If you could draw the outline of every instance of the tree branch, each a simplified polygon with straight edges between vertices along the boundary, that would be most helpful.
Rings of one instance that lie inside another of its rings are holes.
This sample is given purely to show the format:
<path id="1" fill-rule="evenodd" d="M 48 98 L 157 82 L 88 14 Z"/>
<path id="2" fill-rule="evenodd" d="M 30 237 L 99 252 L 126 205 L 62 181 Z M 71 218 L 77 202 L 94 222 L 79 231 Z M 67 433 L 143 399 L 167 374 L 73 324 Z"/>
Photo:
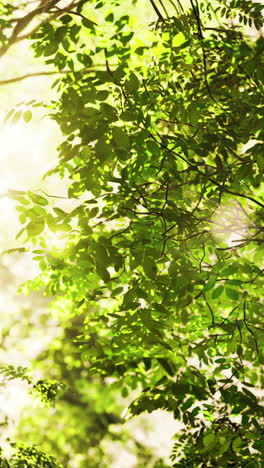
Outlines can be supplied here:
<path id="1" fill-rule="evenodd" d="M 20 35 L 30 24 L 34 19 L 44 13 L 48 14 L 51 9 L 56 6 L 56 5 L 61 0 L 51 0 L 47 2 L 41 2 L 39 6 L 22 17 L 17 19 L 17 20 L 7 44 L 3 45 L 0 49 L 0 58 L 7 53 L 10 47 L 16 43 L 28 38 L 34 33 L 38 30 L 41 25 L 46 22 L 55 19 L 77 5 L 76 0 L 72 0 L 72 1 L 69 5 L 55 13 L 50 14 L 49 18 L 42 21 L 26 34 Z"/>
<path id="2" fill-rule="evenodd" d="M 49 71 L 46 72 L 44 71 L 32 73 L 28 73 L 17 77 L 9 78 L 4 80 L 0 80 L 0 86 L 15 83 L 19 81 L 21 81 L 28 78 L 40 76 L 44 76 L 64 74 L 75 73 L 84 73 L 95 72 L 99 67 L 103 67 L 106 65 L 102 64 L 96 64 L 93 68 L 77 70 L 65 69 L 67 70 Z"/>
<path id="3" fill-rule="evenodd" d="M 19 81 L 21 81 L 28 78 L 40 76 L 46 76 L 58 74 L 64 74 L 71 73 L 74 71 L 70 70 L 63 70 L 59 71 L 52 71 L 46 72 L 42 71 L 42 72 L 29 73 L 16 77 L 11 78 L 4 80 L 0 80 L 0 86 L 15 83 Z"/>
<path id="4" fill-rule="evenodd" d="M 158 20 L 164 21 L 164 19 L 162 15 L 156 5 L 154 1 L 155 0 L 149 0 L 158 17 L 160 19 Z"/>

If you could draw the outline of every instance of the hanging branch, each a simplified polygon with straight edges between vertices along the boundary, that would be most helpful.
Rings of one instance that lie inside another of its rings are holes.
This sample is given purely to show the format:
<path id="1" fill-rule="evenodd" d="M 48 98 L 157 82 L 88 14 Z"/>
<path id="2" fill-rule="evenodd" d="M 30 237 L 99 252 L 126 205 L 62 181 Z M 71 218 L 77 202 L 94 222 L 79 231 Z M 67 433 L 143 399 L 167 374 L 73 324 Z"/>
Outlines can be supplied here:
<path id="1" fill-rule="evenodd" d="M 256 337 L 254 333 L 248 324 L 246 313 L 246 299 L 245 297 L 243 304 L 243 321 L 245 326 L 249 332 L 252 336 L 255 344 L 257 355 L 259 355 L 259 351 L 258 342 Z"/>
<path id="2" fill-rule="evenodd" d="M 71 70 L 71 69 L 48 71 L 46 72 L 44 71 L 32 73 L 29 73 L 15 77 L 6 79 L 4 80 L 0 80 L 0 86 L 15 83 L 24 80 L 28 78 L 35 77 L 50 76 L 54 75 L 67 74 L 74 73 L 72 74 L 85 73 L 89 73 L 96 72 L 98 68 L 104 68 L 106 64 L 94 64 L 96 65 L 92 65 L 88 68 L 86 68 L 78 70 Z"/>
<path id="3" fill-rule="evenodd" d="M 150 0 L 150 2 L 157 15 L 159 19 L 159 20 L 164 21 L 164 18 L 157 7 L 154 1 L 155 0 Z"/>
<path id="4" fill-rule="evenodd" d="M 164 4 L 163 0 L 159 0 L 159 2 L 161 5 L 167 17 L 169 18 L 169 15 L 167 10 Z"/>
<path id="5" fill-rule="evenodd" d="M 8 42 L 0 47 L 0 58 L 5 55 L 12 45 L 26 39 L 30 38 L 31 35 L 38 31 L 38 30 L 47 20 L 41 21 L 35 26 L 27 33 L 21 35 L 32 22 L 36 18 L 43 14 L 49 14 L 49 22 L 64 14 L 79 4 L 77 0 L 73 0 L 69 5 L 62 9 L 51 14 L 51 9 L 55 7 L 60 0 L 52 0 L 48 2 L 41 2 L 39 6 L 35 10 L 31 11 L 24 16 L 16 19 L 16 24 L 14 27 Z"/>

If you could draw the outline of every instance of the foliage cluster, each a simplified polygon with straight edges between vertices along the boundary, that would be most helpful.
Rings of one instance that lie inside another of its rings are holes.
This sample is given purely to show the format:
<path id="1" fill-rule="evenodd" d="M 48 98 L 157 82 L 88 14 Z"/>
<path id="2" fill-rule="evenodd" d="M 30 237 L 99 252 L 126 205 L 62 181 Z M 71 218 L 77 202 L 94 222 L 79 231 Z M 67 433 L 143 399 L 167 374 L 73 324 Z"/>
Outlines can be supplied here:
<path id="1" fill-rule="evenodd" d="M 263 340 L 262 258 L 263 252 L 263 138 L 264 134 L 263 93 L 264 70 L 261 4 L 246 0 L 209 2 L 194 0 L 183 4 L 179 1 L 147 2 L 157 18 L 142 27 L 137 18 L 137 2 L 127 0 L 125 6 L 117 1 L 93 1 L 73 2 L 62 8 L 57 1 L 40 2 L 39 10 L 32 10 L 16 22 L 8 23 L 11 6 L 5 10 L 2 37 L 2 55 L 15 42 L 21 39 L 20 32 L 33 19 L 44 16 L 28 37 L 35 56 L 59 72 L 54 84 L 59 100 L 43 104 L 61 129 L 63 140 L 58 148 L 59 164 L 45 175 L 58 174 L 69 179 L 68 198 L 75 201 L 75 208 L 66 212 L 55 198 L 45 194 L 10 191 L 10 195 L 17 200 L 21 229 L 17 240 L 32 251 L 43 273 L 28 286 L 56 296 L 53 307 L 69 318 L 84 317 L 75 342 L 91 375 L 98 379 L 114 378 L 112 385 L 125 395 L 140 388 L 140 395 L 129 406 L 130 416 L 165 408 L 186 426 L 177 436 L 171 459 L 173 467 L 236 467 L 259 468 L 263 465 L 263 407 L 259 398 L 264 357 Z M 33 103 L 23 103 L 9 113 L 8 118 L 14 121 L 22 117 L 30 122 Z M 49 246 L 49 232 L 68 237 L 64 251 L 52 251 Z M 4 40 L 5 26 L 14 28 Z M 253 38 L 248 34 L 254 26 L 256 33 Z"/>

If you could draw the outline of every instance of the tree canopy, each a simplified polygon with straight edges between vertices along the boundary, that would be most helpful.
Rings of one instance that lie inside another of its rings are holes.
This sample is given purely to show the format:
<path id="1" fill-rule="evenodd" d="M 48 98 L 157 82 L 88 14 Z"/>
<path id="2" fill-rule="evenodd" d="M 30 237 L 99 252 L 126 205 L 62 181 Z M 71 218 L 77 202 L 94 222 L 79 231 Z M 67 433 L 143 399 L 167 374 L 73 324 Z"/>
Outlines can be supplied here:
<path id="1" fill-rule="evenodd" d="M 74 369 L 74 373 L 61 372 L 59 384 L 69 386 L 61 398 L 73 405 L 79 369 L 85 369 L 82 379 L 107 384 L 108 398 L 113 388 L 125 397 L 137 388 L 139 396 L 128 407 L 128 417 L 164 408 L 185 425 L 176 437 L 169 467 L 263 467 L 263 416 L 262 395 L 264 351 L 263 336 L 263 167 L 264 117 L 263 113 L 264 43 L 261 11 L 264 5 L 248 0 L 200 1 L 158 0 L 98 0 L 62 2 L 57 0 L 36 2 L 1 2 L 1 56 L 14 44 L 25 39 L 46 74 L 55 74 L 54 85 L 58 98 L 50 102 L 23 102 L 9 112 L 6 119 L 15 122 L 22 117 L 29 125 L 35 106 L 41 105 L 61 129 L 62 141 L 58 148 L 59 163 L 44 176 L 56 174 L 64 178 L 72 208 L 63 210 L 60 197 L 54 194 L 10 190 L 9 195 L 17 201 L 21 229 L 17 237 L 17 250 L 30 249 L 41 269 L 41 274 L 26 286 L 29 290 L 40 289 L 56 297 L 51 306 L 65 322 L 78 324 L 76 333 L 69 332 L 63 360 Z M 67 239 L 64 249 L 52 249 L 49 244 L 50 234 Z M 120 415 L 110 415 L 102 408 L 104 432 L 111 422 L 119 421 Z M 2 85 L 27 78 L 23 75 L 0 81 Z M 148 19 L 140 19 L 141 8 L 146 8 Z M 16 457 L 10 466 L 22 466 Z M 42 466 L 56 466 L 52 460 Z M 96 466 L 102 466 L 99 453 Z"/>

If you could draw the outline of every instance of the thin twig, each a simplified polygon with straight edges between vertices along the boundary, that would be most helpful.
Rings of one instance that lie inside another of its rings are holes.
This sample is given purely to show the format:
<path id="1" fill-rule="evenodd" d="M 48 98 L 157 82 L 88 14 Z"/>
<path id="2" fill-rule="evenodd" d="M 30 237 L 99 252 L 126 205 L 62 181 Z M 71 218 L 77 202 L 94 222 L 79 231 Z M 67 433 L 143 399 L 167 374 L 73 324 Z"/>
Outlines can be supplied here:
<path id="1" fill-rule="evenodd" d="M 259 349 L 257 340 L 255 335 L 249 326 L 247 322 L 246 311 L 246 298 L 244 299 L 243 308 L 243 314 L 244 322 L 245 326 L 250 333 L 253 337 L 257 353 L 259 356 Z"/>
<path id="2" fill-rule="evenodd" d="M 106 66 L 103 64 L 97 64 L 92 66 L 88 68 L 77 70 L 66 69 L 66 70 L 49 71 L 45 71 L 30 73 L 25 74 L 17 77 L 9 78 L 4 80 L 0 80 L 0 86 L 15 83 L 22 80 L 33 77 L 54 75 L 75 73 L 73 74 L 82 73 L 96 72 L 98 68 Z"/>

